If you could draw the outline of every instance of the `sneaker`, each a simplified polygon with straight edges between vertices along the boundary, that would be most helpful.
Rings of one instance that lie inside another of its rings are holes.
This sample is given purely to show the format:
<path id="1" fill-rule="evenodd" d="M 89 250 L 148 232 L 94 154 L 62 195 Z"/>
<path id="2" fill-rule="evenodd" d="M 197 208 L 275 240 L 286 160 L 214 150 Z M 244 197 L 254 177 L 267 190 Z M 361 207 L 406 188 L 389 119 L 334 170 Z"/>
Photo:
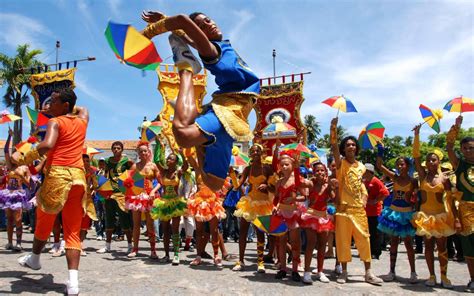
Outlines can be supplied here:
<path id="1" fill-rule="evenodd" d="M 169 263 L 170 261 L 170 257 L 165 255 L 165 256 L 159 259 L 160 263 Z"/>
<path id="2" fill-rule="evenodd" d="M 232 269 L 232 271 L 242 271 L 244 268 L 244 264 L 239 261 L 237 261 Z"/>
<path id="3" fill-rule="evenodd" d="M 179 265 L 180 261 L 180 259 L 178 254 L 176 254 L 173 256 L 172 265 L 176 266 Z"/>
<path id="4" fill-rule="evenodd" d="M 315 269 L 312 269 L 311 273 L 314 274 L 318 274 L 319 272 L 317 268 L 313 268 Z"/>
<path id="5" fill-rule="evenodd" d="M 296 282 L 300 282 L 301 281 L 301 277 L 299 273 L 296 271 L 292 271 L 291 276 L 292 280 Z"/>
<path id="6" fill-rule="evenodd" d="M 428 280 L 425 281 L 425 285 L 429 287 L 433 287 L 436 286 L 436 277 L 435 275 L 431 275 Z"/>
<path id="7" fill-rule="evenodd" d="M 38 270 L 41 269 L 41 265 L 39 262 L 36 264 L 33 263 L 31 259 L 31 255 L 32 255 L 31 253 L 18 258 L 18 262 L 21 266 L 28 267 L 34 270 Z"/>
<path id="8" fill-rule="evenodd" d="M 79 293 L 79 287 L 77 286 L 71 286 L 70 281 L 69 283 L 69 279 L 66 284 L 66 289 L 65 294 L 68 295 L 78 295 Z"/>
<path id="9" fill-rule="evenodd" d="M 369 270 L 366 273 L 365 277 L 365 281 L 368 283 L 375 285 L 379 285 L 384 282 L 383 281 L 382 279 L 376 276 Z"/>
<path id="10" fill-rule="evenodd" d="M 61 248 L 60 246 L 60 248 L 56 250 L 56 251 L 52 253 L 52 257 L 59 257 L 65 254 L 65 252 L 64 248 Z"/>
<path id="11" fill-rule="evenodd" d="M 411 272 L 410 279 L 409 277 L 409 282 L 412 284 L 416 284 L 418 282 L 418 278 L 416 272 Z"/>
<path id="12" fill-rule="evenodd" d="M 98 236 L 97 236 L 96 240 L 98 241 L 102 241 L 104 238 L 100 235 Z"/>
<path id="13" fill-rule="evenodd" d="M 313 281 L 311 277 L 311 273 L 309 272 L 304 272 L 304 275 L 302 281 L 305 284 L 313 284 Z"/>
<path id="14" fill-rule="evenodd" d="M 81 250 L 80 256 L 85 257 L 87 256 L 87 252 L 83 250 Z"/>
<path id="15" fill-rule="evenodd" d="M 345 284 L 347 281 L 348 276 L 347 271 L 342 271 L 339 275 L 336 281 L 337 283 L 341 284 Z"/>
<path id="16" fill-rule="evenodd" d="M 257 273 L 264 273 L 266 272 L 265 269 L 264 263 L 265 262 L 261 261 L 257 263 Z"/>
<path id="17" fill-rule="evenodd" d="M 193 54 L 188 46 L 183 39 L 178 36 L 172 33 L 169 37 L 169 42 L 172 49 L 173 55 L 173 60 L 176 66 L 187 65 L 192 66 L 193 74 L 197 74 L 201 71 L 202 67 L 200 63 Z"/>
<path id="18" fill-rule="evenodd" d="M 453 289 L 453 286 L 451 282 L 447 277 L 447 276 L 442 275 L 441 278 L 441 286 L 444 288 L 449 289 Z"/>
<path id="19" fill-rule="evenodd" d="M 5 249 L 8 250 L 13 250 L 13 244 L 9 243 L 8 242 L 5 246 Z"/>
<path id="20" fill-rule="evenodd" d="M 21 244 L 17 243 L 15 247 L 13 249 L 14 251 L 21 252 L 23 250 Z"/>
<path id="21" fill-rule="evenodd" d="M 395 280 L 396 276 L 394 272 L 389 272 L 387 275 L 383 276 L 383 280 L 386 282 L 391 282 Z"/>
<path id="22" fill-rule="evenodd" d="M 222 260 L 222 259 L 217 256 L 217 257 L 214 258 L 214 264 L 217 268 L 221 268 L 223 267 Z"/>
<path id="23" fill-rule="evenodd" d="M 474 292 L 474 281 L 471 280 L 467 285 L 465 291 L 466 292 Z"/>
<path id="24" fill-rule="evenodd" d="M 106 247 L 104 247 L 100 249 L 95 252 L 101 254 L 107 253 L 110 253 L 111 251 L 112 250 Z"/>
<path id="25" fill-rule="evenodd" d="M 282 279 L 286 277 L 287 273 L 285 270 L 279 270 L 275 276 L 275 279 Z"/>
<path id="26" fill-rule="evenodd" d="M 137 256 L 137 252 L 135 251 L 133 251 L 127 254 L 128 259 L 129 258 L 135 258 Z"/>
<path id="27" fill-rule="evenodd" d="M 202 262 L 202 258 L 200 256 L 196 256 L 196 258 L 189 264 L 192 266 L 197 266 L 201 264 Z"/>
<path id="28" fill-rule="evenodd" d="M 334 271 L 336 275 L 338 275 L 342 274 L 343 270 L 342 271 L 342 266 L 340 265 L 336 265 L 335 270 L 336 271 Z"/>
<path id="29" fill-rule="evenodd" d="M 317 274 L 317 278 L 320 282 L 325 283 L 329 283 L 330 281 L 327 277 L 323 272 L 320 272 Z"/>

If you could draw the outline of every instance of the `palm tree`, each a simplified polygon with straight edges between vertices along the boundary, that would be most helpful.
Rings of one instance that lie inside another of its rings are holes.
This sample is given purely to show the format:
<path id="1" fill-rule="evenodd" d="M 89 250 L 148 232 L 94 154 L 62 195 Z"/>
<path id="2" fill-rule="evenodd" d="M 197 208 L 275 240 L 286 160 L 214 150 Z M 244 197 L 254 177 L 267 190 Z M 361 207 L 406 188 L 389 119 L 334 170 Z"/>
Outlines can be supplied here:
<path id="1" fill-rule="evenodd" d="M 304 125 L 306 126 L 307 132 L 307 139 L 308 144 L 316 144 L 316 142 L 320 135 L 321 131 L 320 127 L 320 123 L 316 121 L 316 117 L 312 115 L 305 115 L 304 118 Z"/>
<path id="2" fill-rule="evenodd" d="M 330 138 L 329 134 L 324 134 L 323 136 L 318 139 L 316 145 L 320 148 L 330 148 Z M 344 137 L 348 136 L 347 131 L 345 128 L 340 125 L 338 125 L 337 128 L 337 133 L 338 143 L 340 143 Z"/>
<path id="3" fill-rule="evenodd" d="M 32 67 L 36 67 L 42 65 L 36 58 L 43 51 L 36 49 L 29 51 L 30 44 L 26 44 L 17 46 L 16 56 L 10 57 L 0 52 L 0 61 L 1 65 L 0 72 L 0 76 L 1 86 L 6 83 L 7 87 L 3 100 L 4 105 L 8 108 L 12 108 L 15 115 L 22 117 L 22 104 L 28 104 L 30 99 L 28 93 L 30 86 L 29 79 L 31 74 L 27 74 L 23 69 L 27 69 Z M 14 121 L 14 131 L 13 144 L 16 144 L 20 142 L 22 137 L 22 120 Z"/>

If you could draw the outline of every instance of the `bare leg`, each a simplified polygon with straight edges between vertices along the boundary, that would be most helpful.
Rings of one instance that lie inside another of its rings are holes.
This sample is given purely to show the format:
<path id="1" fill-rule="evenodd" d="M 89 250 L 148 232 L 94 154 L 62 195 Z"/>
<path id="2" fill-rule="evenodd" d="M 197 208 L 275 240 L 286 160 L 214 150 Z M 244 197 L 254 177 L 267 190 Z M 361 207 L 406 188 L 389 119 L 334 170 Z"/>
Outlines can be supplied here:
<path id="1" fill-rule="evenodd" d="M 390 272 L 395 273 L 396 262 L 397 258 L 398 251 L 399 237 L 397 236 L 393 236 L 391 237 L 390 248 Z M 406 240 L 405 243 L 406 245 Z"/>
<path id="2" fill-rule="evenodd" d="M 415 263 L 415 254 L 413 246 L 413 242 L 412 237 L 409 236 L 404 238 L 404 242 L 406 250 L 407 250 L 407 254 L 410 266 L 411 272 L 416 272 Z"/>
<path id="3" fill-rule="evenodd" d="M 247 235 L 250 223 L 245 220 L 246 219 L 241 218 L 240 221 L 240 225 L 239 244 L 239 260 L 242 264 L 244 261 L 244 259 L 247 242 Z"/>
<path id="4" fill-rule="evenodd" d="M 441 237 L 443 238 L 438 238 L 436 239 L 436 243 L 438 251 L 438 258 L 440 265 L 441 276 L 447 277 L 448 258 L 447 255 L 447 238 L 445 237 Z"/>
<path id="5" fill-rule="evenodd" d="M 424 239 L 425 245 L 425 258 L 428 268 L 430 275 L 431 276 L 435 276 L 434 265 L 434 238 L 431 238 L 429 239 L 425 237 Z"/>
<path id="6" fill-rule="evenodd" d="M 298 271 L 298 266 L 300 262 L 301 242 L 300 229 L 298 228 L 296 229 L 290 230 L 290 238 L 292 254 L 292 267 L 293 271 Z"/>
<path id="7" fill-rule="evenodd" d="M 327 232 L 317 233 L 317 244 L 318 248 L 317 255 L 317 266 L 318 272 L 323 272 L 323 267 L 325 256 L 325 250 L 327 242 L 328 233 Z"/>
<path id="8" fill-rule="evenodd" d="M 169 255 L 170 245 L 169 247 L 171 233 L 170 221 L 162 221 L 163 233 L 163 240 L 165 255 L 165 257 L 169 257 Z"/>
<path id="9" fill-rule="evenodd" d="M 21 245 L 22 237 L 22 209 L 20 209 L 15 211 L 14 212 L 15 227 L 16 237 L 16 243 L 17 245 Z"/>
<path id="10" fill-rule="evenodd" d="M 306 230 L 305 228 L 307 243 L 306 241 L 305 260 L 305 272 L 310 272 L 313 251 L 316 245 L 316 233 L 313 229 L 307 228 Z"/>
<path id="11" fill-rule="evenodd" d="M 6 212 L 7 224 L 7 234 L 8 242 L 9 244 L 13 244 L 13 237 L 14 219 L 13 210 L 9 209 L 6 209 L 5 212 Z"/>
<path id="12" fill-rule="evenodd" d="M 135 253 L 138 252 L 139 240 L 140 234 L 141 216 L 141 212 L 139 211 L 134 211 L 132 212 L 133 222 L 133 248 L 132 253 L 135 252 Z"/>
<path id="13" fill-rule="evenodd" d="M 150 257 L 152 258 L 156 258 L 156 236 L 154 226 L 154 222 L 152 218 L 151 217 L 149 212 L 147 212 L 145 213 L 146 221 L 147 231 L 150 244 L 151 252 Z"/>

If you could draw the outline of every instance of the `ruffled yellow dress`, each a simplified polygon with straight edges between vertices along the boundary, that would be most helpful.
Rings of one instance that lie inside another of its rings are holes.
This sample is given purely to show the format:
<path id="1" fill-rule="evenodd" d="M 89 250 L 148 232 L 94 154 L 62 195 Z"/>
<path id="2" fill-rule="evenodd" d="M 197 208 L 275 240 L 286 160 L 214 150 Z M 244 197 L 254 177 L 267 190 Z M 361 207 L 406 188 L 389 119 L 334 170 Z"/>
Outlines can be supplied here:
<path id="1" fill-rule="evenodd" d="M 420 236 L 425 236 L 428 238 L 434 237 L 436 238 L 447 237 L 456 233 L 454 226 L 454 218 L 453 213 L 447 200 L 447 196 L 445 195 L 443 204 L 436 199 L 436 194 L 442 193 L 445 191 L 444 186 L 442 183 L 432 186 L 424 180 L 421 183 L 420 189 L 426 192 L 427 201 L 420 206 L 420 211 L 415 213 L 412 224 L 416 227 L 416 234 Z"/>
<path id="2" fill-rule="evenodd" d="M 273 203 L 269 195 L 269 194 L 262 192 L 258 189 L 259 185 L 267 181 L 267 179 L 265 175 L 254 176 L 250 175 L 249 180 L 250 185 L 251 183 L 251 189 L 247 196 L 242 197 L 237 204 L 236 209 L 234 216 L 242 218 L 249 222 L 253 222 L 257 217 L 264 216 L 272 214 L 273 207 Z"/>

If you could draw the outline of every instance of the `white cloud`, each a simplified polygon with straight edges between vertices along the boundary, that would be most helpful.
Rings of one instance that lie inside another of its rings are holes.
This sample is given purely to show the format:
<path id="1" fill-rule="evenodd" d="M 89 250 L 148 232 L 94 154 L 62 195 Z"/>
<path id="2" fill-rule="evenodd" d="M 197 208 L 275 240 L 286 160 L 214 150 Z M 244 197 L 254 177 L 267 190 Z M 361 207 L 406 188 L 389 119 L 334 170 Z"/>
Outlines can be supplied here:
<path id="1" fill-rule="evenodd" d="M 41 22 L 23 15 L 14 13 L 0 13 L 0 26 L 2 29 L 2 34 L 0 34 L 0 44 L 4 44 L 11 48 L 16 48 L 18 45 L 27 43 L 31 45 L 31 48 L 48 48 L 51 46 L 44 46 L 45 38 L 49 39 L 54 37 L 54 34 Z"/>
<path id="2" fill-rule="evenodd" d="M 236 24 L 234 24 L 228 34 L 230 40 L 235 40 L 241 37 L 241 33 L 244 28 L 255 16 L 256 15 L 254 15 L 248 11 L 244 10 L 240 10 L 238 11 L 234 11 L 235 18 L 239 20 Z"/>

